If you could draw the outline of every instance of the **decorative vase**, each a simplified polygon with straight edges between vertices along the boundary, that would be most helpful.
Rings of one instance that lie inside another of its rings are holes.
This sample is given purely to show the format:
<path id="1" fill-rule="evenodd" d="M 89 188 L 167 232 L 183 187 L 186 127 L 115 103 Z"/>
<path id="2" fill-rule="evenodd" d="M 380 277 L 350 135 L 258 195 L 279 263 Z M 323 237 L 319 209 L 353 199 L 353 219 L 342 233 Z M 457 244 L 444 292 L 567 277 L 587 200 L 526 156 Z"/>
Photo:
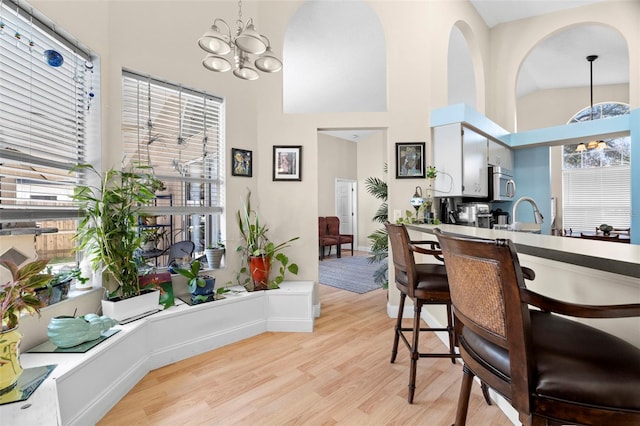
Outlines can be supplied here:
<path id="1" fill-rule="evenodd" d="M 219 269 L 220 267 L 222 258 L 226 249 L 214 248 L 212 249 L 205 249 L 205 255 L 210 269 Z"/>
<path id="2" fill-rule="evenodd" d="M 269 276 L 270 272 L 271 265 L 271 261 L 270 257 L 263 256 L 250 257 L 250 272 L 253 282 L 254 287 L 252 291 L 264 290 L 268 289 Z"/>
<path id="3" fill-rule="evenodd" d="M 134 318 L 138 316 L 160 310 L 159 300 L 160 290 L 142 292 L 140 295 L 124 299 L 120 299 L 102 300 L 102 307 L 103 315 L 114 319 L 118 321 L 123 321 Z"/>
<path id="4" fill-rule="evenodd" d="M 23 371 L 19 358 L 19 344 L 22 339 L 22 335 L 17 327 L 10 330 L 0 332 L 0 395 L 3 395 L 11 391 L 16 385 L 20 376 Z"/>

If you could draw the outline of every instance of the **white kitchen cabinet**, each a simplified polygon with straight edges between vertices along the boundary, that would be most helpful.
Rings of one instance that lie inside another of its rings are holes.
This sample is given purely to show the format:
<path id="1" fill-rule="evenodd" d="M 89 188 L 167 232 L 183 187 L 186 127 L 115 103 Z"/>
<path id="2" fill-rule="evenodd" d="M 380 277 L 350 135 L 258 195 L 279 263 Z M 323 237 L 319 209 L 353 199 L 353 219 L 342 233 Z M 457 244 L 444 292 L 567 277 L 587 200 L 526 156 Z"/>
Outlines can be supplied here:
<path id="1" fill-rule="evenodd" d="M 510 148 L 495 141 L 489 140 L 488 145 L 488 164 L 492 166 L 497 166 L 511 170 L 513 170 L 514 158 L 513 152 Z"/>
<path id="2" fill-rule="evenodd" d="M 433 160 L 438 173 L 434 184 L 435 196 L 447 197 L 454 196 L 476 197 L 481 198 L 488 196 L 488 176 L 487 159 L 488 141 L 486 137 L 463 126 L 459 123 L 449 125 L 433 127 Z"/>

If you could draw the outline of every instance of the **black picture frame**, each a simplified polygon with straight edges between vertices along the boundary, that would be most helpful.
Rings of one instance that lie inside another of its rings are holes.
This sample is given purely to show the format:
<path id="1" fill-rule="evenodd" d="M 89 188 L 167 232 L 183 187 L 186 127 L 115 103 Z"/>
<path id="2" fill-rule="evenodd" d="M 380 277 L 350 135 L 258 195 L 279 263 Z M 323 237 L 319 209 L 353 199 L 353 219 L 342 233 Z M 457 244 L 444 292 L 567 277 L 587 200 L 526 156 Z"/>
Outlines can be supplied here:
<path id="1" fill-rule="evenodd" d="M 252 151 L 243 149 L 232 148 L 231 153 L 232 175 L 233 176 L 252 177 Z"/>
<path id="2" fill-rule="evenodd" d="M 273 181 L 302 181 L 302 146 L 289 146 L 279 145 L 277 146 L 273 146 Z"/>
<path id="3" fill-rule="evenodd" d="M 395 144 L 396 146 L 396 178 L 425 178 L 425 142 L 400 142 Z"/>

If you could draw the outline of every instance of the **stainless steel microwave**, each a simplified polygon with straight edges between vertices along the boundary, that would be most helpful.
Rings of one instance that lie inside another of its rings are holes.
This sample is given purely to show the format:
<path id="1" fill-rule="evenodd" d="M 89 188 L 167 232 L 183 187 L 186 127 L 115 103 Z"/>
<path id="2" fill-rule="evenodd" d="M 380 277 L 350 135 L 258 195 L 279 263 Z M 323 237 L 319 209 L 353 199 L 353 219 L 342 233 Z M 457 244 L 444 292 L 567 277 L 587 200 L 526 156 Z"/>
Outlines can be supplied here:
<path id="1" fill-rule="evenodd" d="M 516 186 L 513 175 L 513 171 L 511 170 L 499 167 L 492 167 L 489 171 L 490 180 L 489 189 L 489 197 L 491 201 L 510 201 L 514 199 L 516 190 Z"/>

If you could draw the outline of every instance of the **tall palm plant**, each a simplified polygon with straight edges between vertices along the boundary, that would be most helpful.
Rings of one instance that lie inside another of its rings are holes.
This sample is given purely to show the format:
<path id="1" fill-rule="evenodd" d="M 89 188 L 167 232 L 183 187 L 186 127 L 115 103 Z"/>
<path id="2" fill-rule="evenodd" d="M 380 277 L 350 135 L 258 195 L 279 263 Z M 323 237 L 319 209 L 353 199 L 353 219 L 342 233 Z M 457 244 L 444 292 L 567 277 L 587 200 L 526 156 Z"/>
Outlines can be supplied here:
<path id="1" fill-rule="evenodd" d="M 384 289 L 388 288 L 388 264 L 386 260 L 388 256 L 388 237 L 386 228 L 382 227 L 371 234 L 367 237 L 371 242 L 371 248 L 370 252 L 369 263 L 381 263 L 380 267 L 374 272 L 374 282 L 381 285 Z M 378 222 L 384 224 L 388 219 L 388 207 L 387 200 L 388 190 L 387 183 L 382 179 L 375 177 L 370 177 L 365 180 L 366 189 L 369 194 L 382 201 L 382 203 L 372 218 L 374 222 Z M 385 175 L 387 172 L 387 166 L 385 162 L 384 169 Z"/>

